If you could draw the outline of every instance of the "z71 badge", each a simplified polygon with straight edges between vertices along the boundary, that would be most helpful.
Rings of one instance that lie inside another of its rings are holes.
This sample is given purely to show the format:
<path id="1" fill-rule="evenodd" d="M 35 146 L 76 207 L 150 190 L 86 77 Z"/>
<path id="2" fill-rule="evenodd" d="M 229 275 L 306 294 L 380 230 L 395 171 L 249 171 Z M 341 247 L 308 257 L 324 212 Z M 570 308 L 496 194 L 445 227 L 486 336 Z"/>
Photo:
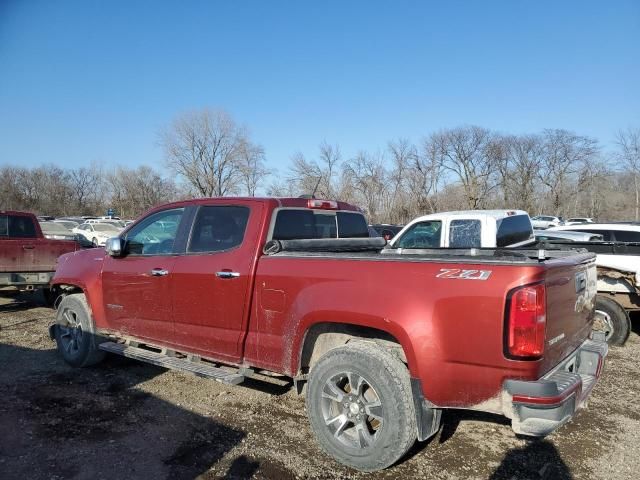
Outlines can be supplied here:
<path id="1" fill-rule="evenodd" d="M 488 270 L 476 270 L 454 269 L 440 269 L 439 273 L 435 276 L 438 278 L 460 279 L 475 280 L 486 280 L 491 276 L 492 271 Z"/>

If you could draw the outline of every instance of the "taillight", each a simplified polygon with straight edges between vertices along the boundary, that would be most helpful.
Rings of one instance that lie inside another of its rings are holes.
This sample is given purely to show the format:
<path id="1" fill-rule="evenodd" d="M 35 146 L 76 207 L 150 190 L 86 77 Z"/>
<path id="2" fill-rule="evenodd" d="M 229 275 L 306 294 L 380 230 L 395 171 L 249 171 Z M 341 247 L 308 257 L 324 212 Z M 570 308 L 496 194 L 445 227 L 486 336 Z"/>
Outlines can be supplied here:
<path id="1" fill-rule="evenodd" d="M 335 201 L 327 200 L 313 199 L 309 199 L 307 204 L 308 208 L 319 209 L 337 209 L 339 204 Z"/>
<path id="2" fill-rule="evenodd" d="M 545 288 L 544 284 L 537 284 L 518 288 L 511 293 L 508 305 L 507 332 L 506 338 L 508 354 L 513 357 L 524 358 L 540 358 L 544 351 L 546 319 L 546 307 Z"/>

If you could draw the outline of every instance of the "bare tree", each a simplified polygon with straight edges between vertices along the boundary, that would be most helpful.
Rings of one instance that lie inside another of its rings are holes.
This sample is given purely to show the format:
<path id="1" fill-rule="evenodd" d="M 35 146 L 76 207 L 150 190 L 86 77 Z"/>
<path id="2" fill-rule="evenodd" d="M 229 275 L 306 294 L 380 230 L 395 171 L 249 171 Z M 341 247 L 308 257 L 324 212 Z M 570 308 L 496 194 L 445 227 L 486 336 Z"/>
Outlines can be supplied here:
<path id="1" fill-rule="evenodd" d="M 501 178 L 501 185 L 504 202 L 503 207 L 508 208 L 517 208 L 531 212 L 535 211 L 536 199 L 536 193 L 539 180 L 538 175 L 542 161 L 543 145 L 541 137 L 537 135 L 524 135 L 520 136 L 509 136 L 501 138 L 504 150 L 504 155 L 498 165 Z"/>
<path id="2" fill-rule="evenodd" d="M 340 150 L 338 146 L 333 146 L 323 141 L 319 147 L 319 161 L 308 160 L 300 151 L 293 155 L 289 169 L 288 181 L 296 185 L 296 190 L 301 194 L 311 194 L 315 192 L 317 195 L 326 198 L 335 198 L 338 190 L 336 183 L 337 172 L 340 166 L 341 158 Z"/>
<path id="3" fill-rule="evenodd" d="M 580 136 L 565 130 L 549 129 L 543 131 L 543 155 L 542 168 L 540 172 L 540 181 L 548 188 L 551 199 L 551 207 L 555 215 L 564 213 L 563 202 L 567 199 L 569 190 L 568 185 L 572 175 L 576 173 L 581 165 L 595 155 L 598 150 L 597 141 L 588 137 Z"/>
<path id="4" fill-rule="evenodd" d="M 245 143 L 240 147 L 238 156 L 239 166 L 239 172 L 240 182 L 248 196 L 255 196 L 256 192 L 260 185 L 264 183 L 270 172 L 265 165 L 265 155 L 264 150 L 261 146 Z"/>
<path id="5" fill-rule="evenodd" d="M 640 187 L 639 183 L 640 167 L 640 129 L 634 129 L 630 128 L 625 131 L 619 131 L 617 135 L 616 142 L 619 148 L 619 158 L 622 166 L 630 172 L 633 177 L 633 181 L 635 197 L 635 221 L 639 221 L 640 207 Z"/>
<path id="6" fill-rule="evenodd" d="M 166 162 L 169 169 L 189 182 L 201 196 L 224 196 L 238 192 L 242 174 L 242 154 L 251 144 L 247 131 L 237 125 L 231 115 L 224 111 L 204 109 L 179 116 L 168 129 L 161 133 L 161 143 L 164 149 Z"/>
<path id="7" fill-rule="evenodd" d="M 482 208 L 487 202 L 490 192 L 495 188 L 496 184 L 493 178 L 496 164 L 495 150 L 491 132 L 486 129 L 475 126 L 470 126 L 441 131 L 431 136 L 443 168 L 454 174 L 454 178 L 462 184 L 466 197 L 466 206 L 471 209 Z"/>
<path id="8" fill-rule="evenodd" d="M 345 184 L 355 193 L 354 197 L 358 203 L 364 207 L 371 221 L 378 222 L 382 220 L 387 212 L 383 212 L 385 198 L 388 192 L 386 187 L 387 181 L 387 177 L 382 156 L 380 155 L 373 155 L 366 152 L 359 152 L 354 158 L 346 162 L 343 167 L 343 175 Z"/>
<path id="9" fill-rule="evenodd" d="M 441 164 L 439 152 L 439 148 L 433 137 L 429 137 L 423 141 L 420 154 L 416 153 L 410 156 L 409 170 L 407 170 L 406 181 L 410 207 L 408 208 L 407 215 L 403 211 L 403 216 L 402 223 L 409 221 L 410 217 L 428 213 L 434 213 L 437 208 L 438 183 L 440 178 Z"/>
<path id="10" fill-rule="evenodd" d="M 119 167 L 106 176 L 110 187 L 110 201 L 120 216 L 133 217 L 156 205 L 173 200 L 176 195 L 175 185 L 171 180 L 163 178 L 158 172 L 147 166 L 141 166 L 135 169 Z"/>
<path id="11" fill-rule="evenodd" d="M 390 187 L 385 199 L 385 210 L 386 222 L 390 217 L 401 218 L 403 223 L 408 220 L 411 215 L 412 196 L 410 190 L 411 171 L 419 160 L 416 147 L 409 140 L 404 138 L 399 139 L 388 143 L 387 149 L 391 156 L 391 166 L 388 175 Z"/>

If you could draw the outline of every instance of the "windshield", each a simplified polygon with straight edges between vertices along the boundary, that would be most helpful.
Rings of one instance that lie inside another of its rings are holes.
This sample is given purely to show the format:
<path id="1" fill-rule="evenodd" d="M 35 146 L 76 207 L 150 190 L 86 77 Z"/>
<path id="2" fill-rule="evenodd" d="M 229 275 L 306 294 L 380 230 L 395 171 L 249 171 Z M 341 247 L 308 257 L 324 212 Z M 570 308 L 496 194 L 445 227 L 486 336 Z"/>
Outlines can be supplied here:
<path id="1" fill-rule="evenodd" d="M 118 229 L 114 226 L 109 224 L 94 224 L 93 227 L 95 231 L 109 233 L 119 233 Z"/>

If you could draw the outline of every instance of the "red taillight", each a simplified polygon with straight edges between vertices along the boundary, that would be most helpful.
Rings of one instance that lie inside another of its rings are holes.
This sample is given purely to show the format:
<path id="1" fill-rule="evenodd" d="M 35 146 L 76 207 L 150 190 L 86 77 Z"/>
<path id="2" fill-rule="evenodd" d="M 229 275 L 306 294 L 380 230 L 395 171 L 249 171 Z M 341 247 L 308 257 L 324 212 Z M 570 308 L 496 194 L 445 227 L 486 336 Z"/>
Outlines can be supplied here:
<path id="1" fill-rule="evenodd" d="M 337 209 L 339 204 L 335 201 L 328 200 L 312 199 L 308 199 L 308 208 L 323 209 Z"/>
<path id="2" fill-rule="evenodd" d="M 524 358 L 541 357 L 544 351 L 546 319 L 546 307 L 545 288 L 544 283 L 520 288 L 512 293 L 509 306 L 507 324 L 508 333 L 507 340 L 507 349 L 509 354 L 514 357 Z"/>

